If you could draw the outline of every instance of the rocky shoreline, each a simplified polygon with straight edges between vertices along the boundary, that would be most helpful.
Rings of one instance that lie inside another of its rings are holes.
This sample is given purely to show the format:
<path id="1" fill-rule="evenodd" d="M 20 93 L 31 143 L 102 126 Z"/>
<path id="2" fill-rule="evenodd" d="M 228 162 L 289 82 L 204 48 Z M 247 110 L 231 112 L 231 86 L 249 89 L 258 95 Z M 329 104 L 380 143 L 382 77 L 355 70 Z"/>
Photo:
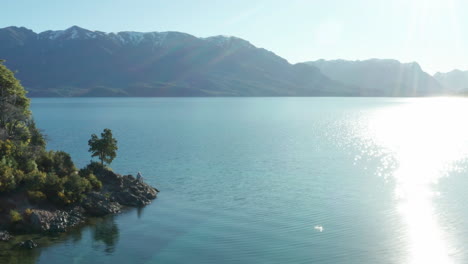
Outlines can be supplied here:
<path id="1" fill-rule="evenodd" d="M 47 208 L 50 206 L 45 205 L 36 208 L 30 209 L 27 214 L 21 222 L 9 227 L 8 230 L 0 230 L 0 241 L 8 241 L 13 237 L 10 232 L 14 234 L 44 233 L 65 232 L 72 228 L 85 223 L 88 217 L 100 217 L 112 214 L 120 213 L 123 208 L 128 207 L 141 207 L 149 204 L 156 198 L 159 191 L 155 188 L 140 180 L 131 175 L 119 175 L 105 168 L 100 168 L 94 173 L 102 183 L 102 188 L 101 190 L 88 193 L 84 199 L 79 203 L 65 208 Z M 32 248 L 38 245 L 31 241 L 24 241 L 17 246 L 24 248 Z"/>

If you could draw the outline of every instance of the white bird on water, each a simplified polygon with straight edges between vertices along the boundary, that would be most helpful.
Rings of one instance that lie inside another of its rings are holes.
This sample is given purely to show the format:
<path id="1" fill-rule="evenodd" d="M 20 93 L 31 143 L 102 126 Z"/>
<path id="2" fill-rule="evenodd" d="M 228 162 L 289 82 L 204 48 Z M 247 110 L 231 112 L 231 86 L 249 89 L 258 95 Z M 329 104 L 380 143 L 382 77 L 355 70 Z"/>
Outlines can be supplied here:
<path id="1" fill-rule="evenodd" d="M 323 226 L 317 225 L 313 227 L 315 228 L 314 229 L 320 232 L 323 232 L 323 228 L 324 230 Z"/>

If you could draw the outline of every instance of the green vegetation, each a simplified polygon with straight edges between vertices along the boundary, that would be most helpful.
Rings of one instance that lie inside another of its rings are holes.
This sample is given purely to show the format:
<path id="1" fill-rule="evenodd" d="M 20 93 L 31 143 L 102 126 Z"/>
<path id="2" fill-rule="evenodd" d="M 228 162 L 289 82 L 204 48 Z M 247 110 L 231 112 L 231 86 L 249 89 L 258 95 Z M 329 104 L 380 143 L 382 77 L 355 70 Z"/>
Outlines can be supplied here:
<path id="1" fill-rule="evenodd" d="M 30 100 L 26 96 L 26 92 L 12 72 L 3 65 L 0 60 L 0 195 L 13 192 L 24 192 L 32 204 L 47 202 L 60 206 L 78 202 L 90 191 L 100 189 L 103 185 L 92 173 L 93 162 L 86 168 L 78 171 L 68 153 L 61 151 L 47 151 L 45 138 L 36 127 L 29 109 Z M 102 164 L 106 161 L 109 165 L 116 156 L 117 142 L 112 136 L 110 129 L 105 129 L 100 140 L 93 134 L 90 144 L 93 156 L 98 156 Z M 10 217 L 13 222 L 21 215 L 15 211 L 10 211 Z"/>
<path id="2" fill-rule="evenodd" d="M 28 200 L 31 201 L 33 203 L 38 203 L 42 202 L 46 199 L 46 195 L 43 192 L 39 191 L 29 191 L 27 192 Z"/>
<path id="3" fill-rule="evenodd" d="M 21 214 L 17 211 L 15 210 L 11 210 L 10 212 L 10 216 L 11 222 L 12 222 L 14 223 L 19 222 L 23 219 Z"/>
<path id="4" fill-rule="evenodd" d="M 104 162 L 110 164 L 116 156 L 116 152 L 118 148 L 117 145 L 117 139 L 113 138 L 112 131 L 106 128 L 101 134 L 100 140 L 96 134 L 92 134 L 91 139 L 87 142 L 90 147 L 88 151 L 92 153 L 92 157 L 98 157 L 101 162 L 101 165 L 104 165 Z"/>

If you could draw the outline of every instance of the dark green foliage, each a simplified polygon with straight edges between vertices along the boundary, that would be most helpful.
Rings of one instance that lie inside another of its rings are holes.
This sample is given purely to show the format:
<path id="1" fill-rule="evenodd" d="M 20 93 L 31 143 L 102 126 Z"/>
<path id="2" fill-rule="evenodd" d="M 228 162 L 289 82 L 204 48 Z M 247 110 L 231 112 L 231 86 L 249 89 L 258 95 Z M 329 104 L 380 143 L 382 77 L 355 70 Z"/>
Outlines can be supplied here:
<path id="1" fill-rule="evenodd" d="M 24 176 L 24 183 L 27 189 L 30 190 L 36 190 L 41 189 L 44 185 L 46 181 L 47 175 L 46 173 L 38 170 L 34 170 Z"/>
<path id="2" fill-rule="evenodd" d="M 100 190 L 102 187 L 102 183 L 94 174 L 90 174 L 85 178 L 87 178 L 91 185 L 94 190 Z"/>
<path id="3" fill-rule="evenodd" d="M 45 148 L 46 144 L 46 142 L 45 138 L 36 127 L 35 121 L 32 119 L 30 119 L 28 125 L 28 126 L 30 129 L 30 133 L 31 137 L 30 138 L 30 142 L 31 146 L 35 146 L 40 149 Z"/>
<path id="4" fill-rule="evenodd" d="M 53 160 L 53 164 L 55 173 L 60 177 L 64 177 L 73 173 L 77 171 L 76 168 L 73 163 L 69 154 L 65 152 L 61 151 L 59 151 L 54 153 Z"/>
<path id="5" fill-rule="evenodd" d="M 58 205 L 65 205 L 80 201 L 86 193 L 93 189 L 100 189 L 103 185 L 91 172 L 79 174 L 69 154 L 62 151 L 45 151 L 46 142 L 44 137 L 36 127 L 29 109 L 29 99 L 25 96 L 26 92 L 20 84 L 14 77 L 13 73 L 0 63 L 0 192 L 22 191 L 26 192 L 30 202 L 37 203 L 47 200 Z M 109 141 L 109 132 L 103 133 L 102 145 L 106 151 L 105 162 L 110 163 L 115 156 L 115 151 L 103 144 L 107 142 L 116 142 L 111 133 Z M 19 214 L 12 211 L 11 221 L 17 221 Z"/>
<path id="6" fill-rule="evenodd" d="M 14 190 L 17 186 L 21 179 L 23 175 L 22 171 L 16 169 L 4 164 L 0 164 L 0 192 L 9 191 Z"/>
<path id="7" fill-rule="evenodd" d="M 92 173 L 94 174 L 102 172 L 106 169 L 105 168 L 101 163 L 95 161 L 91 161 L 86 167 L 80 170 L 80 175 L 81 173 L 85 173 L 89 174 Z"/>
<path id="8" fill-rule="evenodd" d="M 28 199 L 31 203 L 39 203 L 45 201 L 47 197 L 46 196 L 43 192 L 39 191 L 27 191 Z"/>
<path id="9" fill-rule="evenodd" d="M 45 181 L 43 187 L 43 188 L 46 192 L 47 193 L 51 194 L 53 197 L 54 193 L 57 193 L 63 191 L 63 180 L 54 173 L 50 173 L 46 174 L 46 176 Z"/>
<path id="10" fill-rule="evenodd" d="M 18 222 L 22 221 L 23 219 L 21 215 L 18 211 L 14 210 L 11 210 L 10 213 L 10 218 L 11 222 L 15 223 Z"/>
<path id="11" fill-rule="evenodd" d="M 53 151 L 48 151 L 50 152 L 43 152 L 41 156 L 40 155 L 36 161 L 39 170 L 48 173 L 53 172 L 54 162 L 53 155 Z"/>
<path id="12" fill-rule="evenodd" d="M 37 166 L 39 170 L 44 172 L 51 173 L 52 172 L 56 174 L 60 177 L 64 177 L 71 174 L 77 170 L 73 163 L 72 159 L 68 153 L 61 151 L 54 152 L 53 150 L 48 152 L 44 152 L 37 160 Z"/>
<path id="13" fill-rule="evenodd" d="M 95 162 L 91 162 L 87 167 L 83 168 L 78 172 L 80 176 L 86 178 L 90 183 L 92 187 L 92 189 L 96 190 L 100 190 L 102 187 L 102 183 L 94 174 L 96 171 L 99 172 L 99 170 L 105 168 L 99 163 Z"/>
<path id="14" fill-rule="evenodd" d="M 0 140 L 13 139 L 20 139 L 27 140 L 29 135 L 26 123 L 30 118 L 29 104 L 29 100 L 26 96 L 26 92 L 19 82 L 14 76 L 15 75 L 0 62 Z"/>
<path id="15" fill-rule="evenodd" d="M 102 165 L 105 163 L 110 164 L 116 156 L 116 152 L 118 148 L 117 145 L 117 140 L 113 137 L 111 129 L 106 128 L 101 134 L 101 139 L 96 134 L 92 134 L 91 139 L 87 142 L 90 147 L 88 151 L 92 153 L 92 157 L 98 157 Z"/>
<path id="16" fill-rule="evenodd" d="M 81 177 L 76 173 L 76 174 L 71 175 L 65 180 L 63 185 L 64 189 L 65 196 L 68 200 L 67 203 L 72 203 L 78 201 L 79 201 L 83 198 L 83 194 L 90 191 L 92 187 L 89 181 L 85 178 Z"/>
<path id="17" fill-rule="evenodd" d="M 43 152 L 41 156 L 38 157 L 37 161 L 37 168 L 41 171 L 48 173 L 54 173 L 60 177 L 64 177 L 71 174 L 77 170 L 73 163 L 69 154 L 65 152 L 61 151 L 50 151 L 48 152 Z"/>

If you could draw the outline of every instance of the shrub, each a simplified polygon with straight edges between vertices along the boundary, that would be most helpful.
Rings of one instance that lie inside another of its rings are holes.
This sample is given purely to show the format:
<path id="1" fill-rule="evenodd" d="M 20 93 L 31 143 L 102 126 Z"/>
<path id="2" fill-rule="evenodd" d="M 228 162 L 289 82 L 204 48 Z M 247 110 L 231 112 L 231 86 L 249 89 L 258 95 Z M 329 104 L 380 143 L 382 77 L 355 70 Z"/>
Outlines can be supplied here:
<path id="1" fill-rule="evenodd" d="M 61 151 L 56 151 L 53 157 L 54 167 L 54 169 L 55 173 L 60 177 L 64 177 L 73 173 L 77 170 L 69 154 L 65 152 Z"/>
<path id="2" fill-rule="evenodd" d="M 21 171 L 12 168 L 6 165 L 2 164 L 0 164 L 0 192 L 6 191 L 10 191 L 16 188 L 17 179 L 21 179 L 23 175 Z"/>
<path id="3" fill-rule="evenodd" d="M 30 140 L 31 136 L 31 134 L 29 128 L 23 123 L 19 123 L 13 127 L 13 131 L 12 132 L 15 138 L 20 140 L 22 141 L 26 141 Z"/>
<path id="4" fill-rule="evenodd" d="M 45 182 L 44 185 L 44 190 L 46 190 L 52 192 L 62 191 L 63 189 L 63 180 L 58 177 L 55 173 L 48 173 L 46 176 Z"/>
<path id="5" fill-rule="evenodd" d="M 29 173 L 33 171 L 37 170 L 37 165 L 35 161 L 31 159 L 24 161 L 24 164 L 21 169 L 22 169 L 24 172 Z"/>
<path id="6" fill-rule="evenodd" d="M 22 221 L 22 217 L 20 213 L 18 211 L 14 210 L 10 210 L 10 220 L 13 224 L 14 223 Z"/>
<path id="7" fill-rule="evenodd" d="M 72 176 L 67 177 L 65 182 L 64 183 L 64 187 L 65 193 L 68 199 L 72 202 L 77 202 L 79 201 L 83 198 L 83 194 L 90 191 L 92 187 L 89 181 L 85 178 L 81 177 L 77 174 L 70 175 Z"/>
<path id="8" fill-rule="evenodd" d="M 106 170 L 106 167 L 100 163 L 95 161 L 91 161 L 86 167 L 80 170 L 82 174 L 83 177 L 91 173 L 96 175 Z"/>
<path id="9" fill-rule="evenodd" d="M 29 208 L 28 208 L 24 211 L 23 216 L 24 216 L 23 219 L 29 219 L 32 213 L 32 210 Z"/>
<path id="10" fill-rule="evenodd" d="M 57 197 L 55 198 L 57 198 L 56 202 L 64 205 L 70 204 L 71 202 L 67 197 L 64 192 L 57 192 Z"/>
<path id="11" fill-rule="evenodd" d="M 14 148 L 15 147 L 11 140 L 6 139 L 8 140 L 2 141 L 4 140 L 0 140 L 0 155 L 4 157 L 10 156 L 13 154 Z"/>
<path id="12" fill-rule="evenodd" d="M 43 189 L 45 182 L 46 182 L 47 174 L 43 172 L 37 171 L 39 170 L 34 170 L 24 176 L 24 182 L 28 190 L 38 190 Z"/>
<path id="13" fill-rule="evenodd" d="M 29 191 L 27 192 L 28 198 L 32 203 L 38 203 L 44 201 L 47 197 L 43 192 L 39 191 Z"/>
<path id="14" fill-rule="evenodd" d="M 99 179 L 98 181 L 97 177 L 93 174 L 92 173 L 90 174 L 86 177 L 90 183 L 92 187 L 92 189 L 96 190 L 100 190 L 102 187 L 102 183 Z"/>
<path id="15" fill-rule="evenodd" d="M 98 179 L 94 173 L 93 165 L 94 166 L 95 166 L 93 163 L 97 163 L 100 168 L 102 169 L 102 165 L 96 162 L 92 162 L 92 163 L 88 165 L 87 167 L 80 169 L 79 173 L 78 173 L 81 177 L 85 178 L 90 182 L 92 189 L 96 190 L 100 190 L 102 187 L 102 182 Z"/>
<path id="16" fill-rule="evenodd" d="M 43 152 L 42 155 L 40 155 L 36 162 L 39 170 L 44 172 L 49 173 L 53 172 L 53 168 L 54 162 L 53 158 L 54 152 L 52 151 L 48 151 L 50 152 Z"/>
<path id="17" fill-rule="evenodd" d="M 37 128 L 34 120 L 32 118 L 29 122 L 28 127 L 30 131 L 31 137 L 30 141 L 31 145 L 39 147 L 39 149 L 44 149 L 46 145 L 46 140 L 45 138 Z"/>

